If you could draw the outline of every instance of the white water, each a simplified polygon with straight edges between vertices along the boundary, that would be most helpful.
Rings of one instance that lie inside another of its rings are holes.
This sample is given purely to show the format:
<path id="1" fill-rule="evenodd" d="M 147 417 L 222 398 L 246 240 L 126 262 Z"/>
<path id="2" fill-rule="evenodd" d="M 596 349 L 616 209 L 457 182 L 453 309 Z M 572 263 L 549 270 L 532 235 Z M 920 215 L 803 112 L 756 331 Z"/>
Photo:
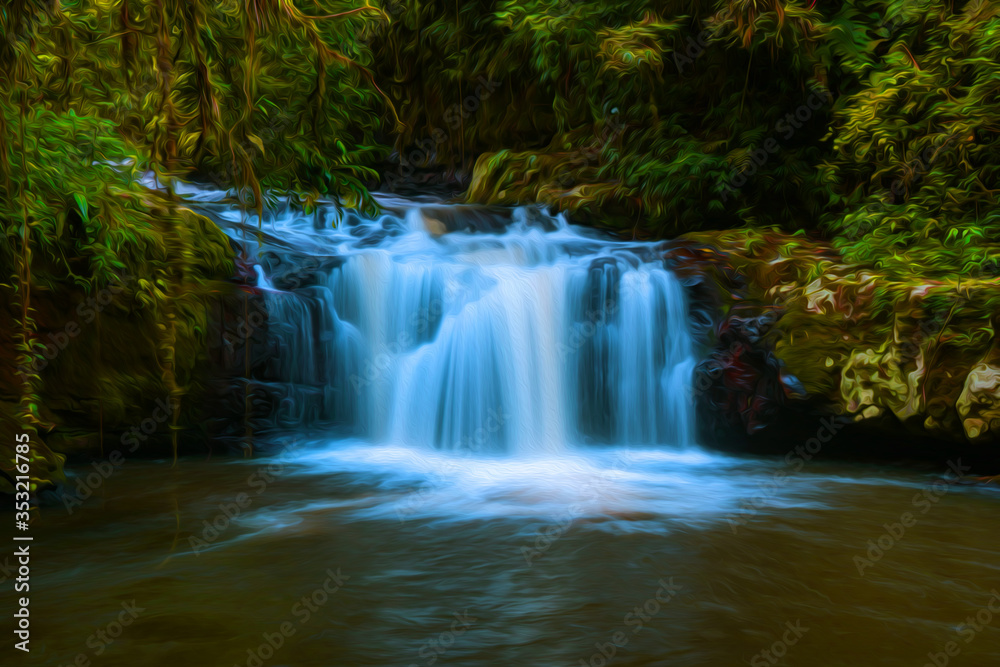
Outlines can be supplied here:
<path id="1" fill-rule="evenodd" d="M 684 293 L 653 244 L 612 241 L 530 208 L 507 210 L 382 199 L 387 211 L 375 220 L 348 213 L 336 227 L 332 206 L 309 218 L 287 210 L 270 216 L 261 226 L 240 227 L 240 214 L 203 190 L 191 197 L 260 263 L 254 268 L 268 313 L 269 368 L 252 380 L 273 390 L 272 422 L 281 442 L 298 443 L 278 456 L 292 477 L 304 484 L 330 479 L 331 494 L 237 520 L 254 534 L 310 527 L 315 517 L 439 521 L 525 517 L 564 522 L 597 518 L 600 531 L 667 532 L 678 526 L 743 526 L 742 521 L 788 511 L 831 509 L 824 497 L 854 478 L 818 477 L 815 462 L 803 478 L 792 474 L 803 462 L 743 460 L 695 447 L 690 387 L 694 364 Z"/>
<path id="2" fill-rule="evenodd" d="M 329 423 L 342 435 L 418 448 L 516 456 L 552 456 L 570 447 L 592 444 L 686 448 L 693 443 L 689 387 L 693 363 L 683 291 L 651 245 L 599 239 L 533 208 L 479 212 L 473 222 L 486 231 L 445 231 L 446 224 L 436 218 L 456 210 L 440 205 L 385 199 L 387 212 L 376 220 L 350 215 L 335 228 L 329 213 L 307 217 L 287 211 L 264 223 L 263 232 L 291 248 L 284 253 L 265 241 L 257 271 L 268 309 L 271 331 L 282 347 L 274 360 L 274 381 L 290 385 L 283 422 Z M 449 223 L 453 227 L 467 224 L 460 215 Z"/>

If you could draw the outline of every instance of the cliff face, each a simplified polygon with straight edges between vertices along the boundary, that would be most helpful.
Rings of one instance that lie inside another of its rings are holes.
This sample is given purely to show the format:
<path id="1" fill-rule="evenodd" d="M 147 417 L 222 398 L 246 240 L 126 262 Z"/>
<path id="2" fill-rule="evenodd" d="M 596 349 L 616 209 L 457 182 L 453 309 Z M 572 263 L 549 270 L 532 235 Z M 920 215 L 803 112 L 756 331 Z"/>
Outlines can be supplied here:
<path id="1" fill-rule="evenodd" d="M 849 434 L 842 449 L 881 456 L 904 457 L 951 452 L 990 462 L 1000 459 L 1000 348 L 995 333 L 1000 317 L 1000 279 L 992 276 L 969 276 L 953 281 L 890 278 L 866 267 L 845 263 L 829 245 L 808 238 L 758 231 L 735 230 L 690 234 L 665 245 L 665 259 L 690 286 L 694 311 L 711 324 L 705 328 L 706 349 L 695 376 L 695 392 L 705 438 L 719 442 L 732 437 L 754 449 L 783 451 L 822 428 L 823 417 L 834 418 L 834 430 Z"/>
<path id="2" fill-rule="evenodd" d="M 1000 277 L 979 275 L 951 281 L 891 278 L 867 267 L 846 263 L 829 244 L 801 236 L 755 230 L 692 233 L 661 245 L 665 262 L 687 285 L 693 333 L 702 346 L 693 384 L 701 442 L 732 449 L 781 454 L 805 446 L 810 453 L 898 459 L 960 457 L 991 473 L 1000 470 L 1000 348 L 995 334 L 1000 318 Z M 254 272 L 218 228 L 208 220 L 182 208 L 172 219 L 165 207 L 155 216 L 164 234 L 184 234 L 184 246 L 201 249 L 162 285 L 171 308 L 155 307 L 143 266 L 136 266 L 124 282 L 91 296 L 81 290 L 52 292 L 36 299 L 38 335 L 51 344 L 52 354 L 39 369 L 46 443 L 53 452 L 90 458 L 117 448 L 148 455 L 170 454 L 175 431 L 188 453 L 218 444 L 231 448 L 246 447 L 255 433 L 266 429 L 276 405 L 287 399 L 267 370 L 278 351 Z M 0 396 L 0 416 L 14 428 L 15 394 Z M 193 322 L 168 336 L 171 322 L 181 316 Z M 17 388 L 14 364 L 7 363 L 7 388 Z M 91 297 L 102 306 L 91 316 L 86 305 Z M 165 372 L 173 363 L 175 396 Z M 280 284 L 281 266 L 269 269 Z"/>
<path id="3" fill-rule="evenodd" d="M 0 433 L 26 433 L 30 422 L 22 413 L 29 402 L 34 416 L 32 481 L 42 487 L 61 479 L 63 456 L 86 458 L 111 454 L 170 455 L 176 445 L 180 451 L 203 451 L 209 430 L 205 426 L 216 393 L 211 386 L 221 367 L 214 341 L 226 321 L 236 320 L 239 307 L 232 278 L 234 250 L 226 237 L 213 222 L 150 192 L 132 197 L 137 222 L 129 219 L 138 241 L 117 248 L 115 280 L 96 285 L 78 278 L 90 275 L 96 261 L 82 252 L 74 257 L 70 224 L 62 237 L 49 240 L 56 253 L 36 251 L 31 267 L 34 284 L 30 304 L 33 345 L 30 366 L 19 353 L 17 336 L 25 326 L 10 289 L 0 289 Z M 9 448 L 0 445 L 0 458 L 14 460 Z M 70 257 L 63 262 L 52 259 L 51 255 Z"/>

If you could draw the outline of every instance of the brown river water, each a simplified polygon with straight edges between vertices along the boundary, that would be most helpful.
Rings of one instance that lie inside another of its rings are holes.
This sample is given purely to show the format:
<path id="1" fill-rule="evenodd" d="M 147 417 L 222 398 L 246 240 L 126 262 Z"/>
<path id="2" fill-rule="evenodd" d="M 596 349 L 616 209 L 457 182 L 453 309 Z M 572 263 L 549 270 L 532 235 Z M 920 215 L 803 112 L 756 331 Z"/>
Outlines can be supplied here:
<path id="1" fill-rule="evenodd" d="M 1000 494 L 989 488 L 958 485 L 945 465 L 939 470 L 811 461 L 797 472 L 780 458 L 734 458 L 693 448 L 579 449 L 546 458 L 475 458 L 352 442 L 317 442 L 289 447 L 271 458 L 248 460 L 127 461 L 70 513 L 63 505 L 45 507 L 32 526 L 32 652 L 16 665 L 351 667 L 355 666 L 713 666 L 736 665 L 987 667 L 1000 664 L 1000 548 L 997 539 Z"/>
<path id="2" fill-rule="evenodd" d="M 105 479 L 87 464 L 73 469 L 89 497 L 78 506 L 48 505 L 32 524 L 32 652 L 22 664 L 88 667 L 440 667 L 771 666 L 1000 667 L 1000 495 L 995 488 L 960 484 L 946 462 L 922 467 L 805 461 L 801 442 L 773 443 L 789 457 L 738 458 L 695 446 L 692 378 L 700 344 L 682 282 L 665 268 L 658 246 L 603 238 L 535 208 L 452 207 L 428 201 L 384 199 L 385 211 L 374 218 L 305 216 L 289 208 L 267 218 L 256 235 L 236 225 L 244 217 L 216 193 L 194 189 L 189 194 L 253 258 L 268 316 L 267 362 L 251 374 L 274 400 L 268 417 L 275 433 L 300 432 L 299 440 L 275 441 L 272 458 L 159 461 L 127 459 Z M 338 425 L 343 439 L 305 438 L 326 423 Z M 231 343 L 237 349 L 249 334 L 245 327 Z"/>

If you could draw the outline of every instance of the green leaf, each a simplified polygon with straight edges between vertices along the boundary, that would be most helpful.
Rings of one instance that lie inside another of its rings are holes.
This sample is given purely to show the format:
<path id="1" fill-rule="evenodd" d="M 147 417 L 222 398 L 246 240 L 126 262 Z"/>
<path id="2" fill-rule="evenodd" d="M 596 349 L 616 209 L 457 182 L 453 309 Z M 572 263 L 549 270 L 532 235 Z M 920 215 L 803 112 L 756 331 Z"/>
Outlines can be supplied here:
<path id="1" fill-rule="evenodd" d="M 78 193 L 74 193 L 74 198 L 76 202 L 80 212 L 82 218 L 85 222 L 89 222 L 88 205 L 87 201 L 84 195 Z"/>

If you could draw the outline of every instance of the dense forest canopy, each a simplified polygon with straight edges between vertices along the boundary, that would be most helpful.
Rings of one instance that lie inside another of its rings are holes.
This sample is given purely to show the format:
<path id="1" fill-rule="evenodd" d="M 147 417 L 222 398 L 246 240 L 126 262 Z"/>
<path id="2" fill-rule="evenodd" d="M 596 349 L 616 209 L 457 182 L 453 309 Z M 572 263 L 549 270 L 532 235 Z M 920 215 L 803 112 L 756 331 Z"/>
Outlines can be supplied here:
<path id="1" fill-rule="evenodd" d="M 130 157 L 138 169 L 235 185 L 251 208 L 263 205 L 266 192 L 291 189 L 305 196 L 338 195 L 346 205 L 372 205 L 366 194 L 383 173 L 390 183 L 432 165 L 474 180 L 473 196 L 513 201 L 535 199 L 633 222 L 649 236 L 752 224 L 824 230 L 847 236 L 846 249 L 864 257 L 859 239 L 895 252 L 940 236 L 942 252 L 969 251 L 991 240 L 997 180 L 997 107 L 1000 96 L 999 10 L 995 2 L 684 2 L 388 2 L 383 5 L 265 0 L 207 3 L 161 0 L 154 2 L 4 2 L 2 165 L 6 205 L 16 208 L 20 188 L 32 175 L 19 172 L 20 129 L 49 128 L 47 159 L 115 163 Z M 80 146 L 79 132 L 91 137 L 89 147 Z"/>
<path id="2" fill-rule="evenodd" d="M 65 289 L 85 298 L 128 278 L 126 290 L 145 318 L 134 335 L 148 347 L 133 362 L 153 364 L 159 380 L 178 400 L 187 393 L 204 325 L 196 288 L 232 271 L 224 240 L 179 205 L 171 190 L 177 178 L 230 186 L 250 218 L 279 194 L 293 194 L 307 210 L 321 197 L 373 211 L 372 189 L 400 185 L 433 171 L 467 187 L 469 200 L 511 204 L 537 201 L 573 213 L 578 219 L 642 238 L 666 238 L 693 230 L 765 225 L 827 237 L 851 260 L 897 276 L 993 276 L 999 263 L 1000 4 L 992 0 L 698 1 L 495 0 L 491 1 L 175 0 L 2 1 L 0 12 L 0 255 L 4 350 L 14 350 L 3 371 L 5 418 L 45 431 L 48 419 L 39 408 L 45 337 L 64 325 L 41 305 Z M 96 398 L 85 409 L 113 412 L 129 390 L 119 376 L 93 379 Z M 154 194 L 138 181 L 151 171 L 167 186 Z M 56 468 L 59 457 L 41 453 Z"/>
<path id="3" fill-rule="evenodd" d="M 984 242 L 996 242 L 997 137 L 1000 96 L 1000 24 L 996 2 L 899 2 L 786 3 L 776 2 L 564 2 L 436 3 L 405 4 L 376 47 L 376 66 L 398 105 L 407 130 L 397 139 L 401 175 L 428 143 L 430 158 L 450 166 L 477 158 L 472 196 L 511 203 L 536 199 L 588 214 L 596 222 L 616 221 L 653 237 L 747 224 L 778 225 L 788 230 L 819 229 L 839 237 L 852 258 L 891 261 L 902 272 L 917 258 L 927 268 L 991 264 Z M 468 99 L 479 76 L 499 82 L 497 94 Z M 465 104 L 458 126 L 446 116 L 454 104 Z"/>

